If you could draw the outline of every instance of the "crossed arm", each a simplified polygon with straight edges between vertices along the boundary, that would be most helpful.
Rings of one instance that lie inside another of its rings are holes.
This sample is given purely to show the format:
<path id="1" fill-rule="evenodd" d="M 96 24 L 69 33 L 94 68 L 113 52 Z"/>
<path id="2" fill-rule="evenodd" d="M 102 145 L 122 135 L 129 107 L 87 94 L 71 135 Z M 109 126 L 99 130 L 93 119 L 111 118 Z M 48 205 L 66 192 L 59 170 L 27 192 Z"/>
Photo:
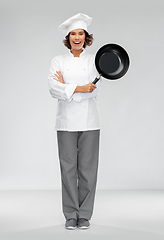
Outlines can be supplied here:
<path id="1" fill-rule="evenodd" d="M 95 84 L 91 83 L 88 83 L 88 84 L 81 86 L 77 86 L 74 92 L 75 93 L 81 92 L 82 93 L 90 93 L 92 92 L 97 88 Z M 60 71 L 56 71 L 55 75 L 54 73 L 54 77 L 53 79 L 63 84 L 65 84 L 62 73 Z"/>

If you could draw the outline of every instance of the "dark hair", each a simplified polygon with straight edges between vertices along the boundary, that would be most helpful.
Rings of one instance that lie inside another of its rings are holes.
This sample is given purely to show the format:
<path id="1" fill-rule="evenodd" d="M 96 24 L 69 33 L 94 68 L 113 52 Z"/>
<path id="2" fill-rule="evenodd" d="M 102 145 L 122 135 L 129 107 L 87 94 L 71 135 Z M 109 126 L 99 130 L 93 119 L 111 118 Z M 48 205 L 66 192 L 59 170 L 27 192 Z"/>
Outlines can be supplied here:
<path id="1" fill-rule="evenodd" d="M 87 46 L 91 46 L 93 42 L 94 38 L 93 39 L 93 34 L 89 34 L 88 32 L 84 30 L 85 34 L 85 42 L 83 46 L 85 49 Z M 65 37 L 65 39 L 63 41 L 64 45 L 69 49 L 71 49 L 71 47 L 69 39 L 70 33 Z"/>

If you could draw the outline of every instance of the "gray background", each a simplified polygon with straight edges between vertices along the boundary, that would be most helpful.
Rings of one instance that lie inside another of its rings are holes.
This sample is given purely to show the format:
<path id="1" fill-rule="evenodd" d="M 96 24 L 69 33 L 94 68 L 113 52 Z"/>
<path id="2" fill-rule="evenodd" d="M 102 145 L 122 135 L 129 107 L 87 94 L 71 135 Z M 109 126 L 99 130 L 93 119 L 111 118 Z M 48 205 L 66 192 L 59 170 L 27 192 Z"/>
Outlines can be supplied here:
<path id="1" fill-rule="evenodd" d="M 49 93 L 47 80 L 51 59 L 56 55 L 68 52 L 62 42 L 64 36 L 58 30 L 58 25 L 71 16 L 79 12 L 87 14 L 93 18 L 93 22 L 88 31 L 94 34 L 95 42 L 87 51 L 94 53 L 103 45 L 107 43 L 116 43 L 124 47 L 129 54 L 131 61 L 130 69 L 124 77 L 117 81 L 109 81 L 104 78 L 99 97 L 99 104 L 102 128 L 101 133 L 100 159 L 98 185 L 98 189 L 164 189 L 164 131 L 163 127 L 164 117 L 163 109 L 164 105 L 163 94 L 164 83 L 163 78 L 164 40 L 163 26 L 164 20 L 164 2 L 160 0 L 111 0 L 91 1 L 85 0 L 81 2 L 74 0 L 64 1 L 44 0 L 0 0 L 0 28 L 1 32 L 0 43 L 1 52 L 0 57 L 0 111 L 1 115 L 0 122 L 0 189 L 60 189 L 60 174 L 56 138 L 56 134 L 54 130 L 56 109 L 56 100 L 51 97 Z"/>

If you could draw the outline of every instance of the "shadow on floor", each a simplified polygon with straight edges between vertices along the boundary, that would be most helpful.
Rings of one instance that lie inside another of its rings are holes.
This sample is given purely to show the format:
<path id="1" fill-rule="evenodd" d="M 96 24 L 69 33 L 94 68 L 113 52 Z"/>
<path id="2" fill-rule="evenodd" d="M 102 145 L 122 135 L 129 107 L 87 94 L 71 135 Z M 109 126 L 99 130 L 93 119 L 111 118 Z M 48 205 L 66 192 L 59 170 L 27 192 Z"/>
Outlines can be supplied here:
<path id="1" fill-rule="evenodd" d="M 145 232 L 141 231 L 116 228 L 105 226 L 96 225 L 92 225 L 90 229 L 86 230 L 78 230 L 80 229 L 72 230 L 66 230 L 63 225 L 59 225 L 57 226 L 53 226 L 49 227 L 23 231 L 17 232 L 6 232 L 0 234 L 0 239 L 5 240 L 55 240 L 59 239 L 74 240 L 93 240 L 91 239 L 97 240 L 101 240 L 101 238 L 104 240 L 164 240 L 164 235 L 157 234 L 149 232 Z"/>

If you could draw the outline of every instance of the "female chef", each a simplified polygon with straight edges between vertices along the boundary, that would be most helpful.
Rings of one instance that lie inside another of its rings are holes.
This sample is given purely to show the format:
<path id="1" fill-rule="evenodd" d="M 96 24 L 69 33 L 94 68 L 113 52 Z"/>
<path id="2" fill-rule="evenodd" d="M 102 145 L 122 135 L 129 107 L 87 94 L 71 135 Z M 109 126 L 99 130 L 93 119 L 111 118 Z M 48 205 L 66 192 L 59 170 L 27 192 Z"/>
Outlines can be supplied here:
<path id="1" fill-rule="evenodd" d="M 53 97 L 58 99 L 56 122 L 55 128 L 57 131 L 58 149 L 60 162 L 62 187 L 62 202 L 63 212 L 66 219 L 65 229 L 74 229 L 77 227 L 80 229 L 88 229 L 90 225 L 89 221 L 92 215 L 94 202 L 97 178 L 99 147 L 100 124 L 97 100 L 98 91 L 101 81 L 98 82 L 96 87 L 92 82 L 98 74 L 96 70 L 94 62 L 95 56 L 86 52 L 85 50 L 86 46 L 90 46 L 92 44 L 93 38 L 87 31 L 87 26 L 91 24 L 92 18 L 84 14 L 79 13 L 62 23 L 59 27 L 65 34 L 64 44 L 69 50 L 68 54 L 57 56 L 52 59 L 50 70 L 49 83 L 50 92 Z"/>

